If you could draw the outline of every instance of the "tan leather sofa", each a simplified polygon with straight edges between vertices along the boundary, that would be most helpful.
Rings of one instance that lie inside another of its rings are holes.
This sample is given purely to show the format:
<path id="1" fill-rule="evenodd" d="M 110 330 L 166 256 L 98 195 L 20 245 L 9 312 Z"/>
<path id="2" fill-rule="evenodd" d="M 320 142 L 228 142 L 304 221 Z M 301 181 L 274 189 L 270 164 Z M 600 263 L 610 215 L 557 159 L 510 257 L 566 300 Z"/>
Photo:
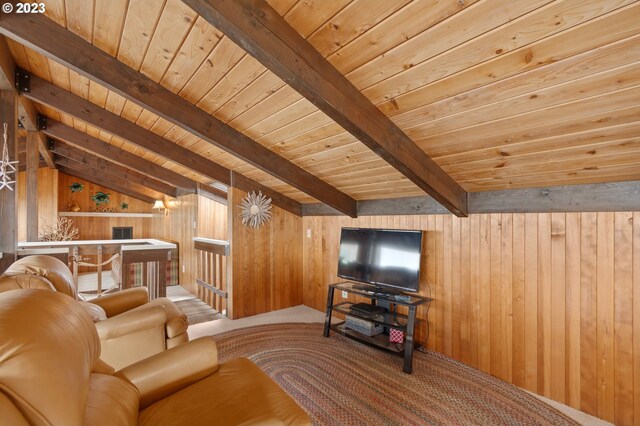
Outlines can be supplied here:
<path id="1" fill-rule="evenodd" d="M 15 425 L 198 425 L 249 425 L 253 424 L 304 425 L 310 424 L 308 416 L 281 388 L 248 359 L 239 359 L 218 364 L 216 343 L 210 338 L 202 338 L 157 354 L 114 373 L 113 368 L 99 360 L 100 341 L 89 314 L 75 301 L 56 292 L 30 289 L 0 293 L 0 403 L 1 423 Z"/>
<path id="2" fill-rule="evenodd" d="M 101 358 L 117 368 L 125 366 L 167 349 L 188 342 L 187 332 L 188 322 L 183 312 L 167 298 L 158 298 L 150 301 L 146 287 L 138 287 L 103 296 L 88 302 L 79 301 L 89 313 L 94 321 L 102 342 L 102 351 Z M 36 288 L 54 290 L 78 300 L 78 296 L 71 271 L 63 262 L 51 256 L 37 255 L 26 257 L 14 262 L 0 278 L 0 292 L 15 289 Z"/>

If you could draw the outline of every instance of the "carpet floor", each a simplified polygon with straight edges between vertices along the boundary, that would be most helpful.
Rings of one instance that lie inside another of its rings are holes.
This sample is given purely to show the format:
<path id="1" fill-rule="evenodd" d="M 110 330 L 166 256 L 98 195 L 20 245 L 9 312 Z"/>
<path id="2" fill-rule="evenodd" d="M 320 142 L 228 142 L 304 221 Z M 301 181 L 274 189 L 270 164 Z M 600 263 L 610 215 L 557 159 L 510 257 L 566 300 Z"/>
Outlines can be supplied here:
<path id="1" fill-rule="evenodd" d="M 193 325 L 211 321 L 226 318 L 207 304 L 198 298 L 193 297 L 188 299 L 174 301 L 174 302 L 188 318 L 189 325 Z"/>
<path id="2" fill-rule="evenodd" d="M 434 352 L 414 352 L 413 375 L 402 374 L 402 358 L 371 348 L 334 333 L 328 339 L 322 337 L 322 324 L 272 324 L 230 331 L 216 336 L 221 362 L 238 357 L 248 357 L 284 388 L 309 414 L 314 424 L 319 425 L 577 425 L 573 420 L 519 388 L 501 381 L 489 375 Z"/>

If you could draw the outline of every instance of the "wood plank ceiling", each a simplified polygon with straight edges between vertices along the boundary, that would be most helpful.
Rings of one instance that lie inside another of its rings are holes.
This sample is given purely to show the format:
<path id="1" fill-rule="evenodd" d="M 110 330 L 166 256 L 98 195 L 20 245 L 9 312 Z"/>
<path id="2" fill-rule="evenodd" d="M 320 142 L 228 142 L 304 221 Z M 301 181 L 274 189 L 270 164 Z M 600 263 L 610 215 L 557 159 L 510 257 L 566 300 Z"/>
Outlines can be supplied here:
<path id="1" fill-rule="evenodd" d="M 640 2 L 627 0 L 392 0 L 269 0 L 269 4 L 421 148 L 467 191 L 477 191 L 640 179 Z M 357 200 L 413 196 L 425 193 L 285 83 L 178 0 L 46 0 L 46 16 L 253 139 Z M 9 39 L 9 48 L 18 66 L 188 149 L 303 203 L 316 202 L 313 198 L 221 150 L 105 88 Z M 210 180 L 69 116 L 39 104 L 40 112 L 90 135 L 200 182 Z"/>

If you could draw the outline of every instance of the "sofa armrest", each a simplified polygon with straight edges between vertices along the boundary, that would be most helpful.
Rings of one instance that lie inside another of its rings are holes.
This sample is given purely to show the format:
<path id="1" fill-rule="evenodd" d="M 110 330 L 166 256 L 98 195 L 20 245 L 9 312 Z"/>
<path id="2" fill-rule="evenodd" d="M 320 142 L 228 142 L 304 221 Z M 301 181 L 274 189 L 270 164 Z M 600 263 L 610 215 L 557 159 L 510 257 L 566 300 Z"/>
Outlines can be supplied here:
<path id="1" fill-rule="evenodd" d="M 105 310 L 107 317 L 112 317 L 120 314 L 135 308 L 149 302 L 149 295 L 146 287 L 134 287 L 136 288 L 127 289 L 114 293 L 105 295 L 90 301 L 90 302 L 100 306 Z"/>
<path id="2" fill-rule="evenodd" d="M 107 340 L 116 338 L 139 331 L 150 329 L 151 331 L 161 329 L 163 333 L 164 340 L 164 328 L 166 320 L 166 315 L 162 306 L 158 306 L 142 311 L 135 311 L 129 312 L 97 322 L 95 324 L 100 340 Z"/>
<path id="3" fill-rule="evenodd" d="M 158 401 L 218 371 L 218 359 L 216 342 L 210 337 L 204 337 L 180 346 L 175 347 L 138 362 L 116 372 L 116 376 L 128 381 L 137 387 L 140 393 L 140 409 L 145 408 Z"/>

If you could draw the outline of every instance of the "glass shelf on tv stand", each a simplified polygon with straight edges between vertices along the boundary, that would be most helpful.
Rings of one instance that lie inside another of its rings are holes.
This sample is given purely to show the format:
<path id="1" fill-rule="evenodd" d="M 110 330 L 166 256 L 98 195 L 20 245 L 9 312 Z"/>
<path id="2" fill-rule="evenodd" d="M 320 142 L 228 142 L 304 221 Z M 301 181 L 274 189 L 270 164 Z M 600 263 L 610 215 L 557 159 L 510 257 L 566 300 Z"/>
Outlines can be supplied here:
<path id="1" fill-rule="evenodd" d="M 350 293 L 357 294 L 373 299 L 386 301 L 403 306 L 417 306 L 431 301 L 432 299 L 422 296 L 405 293 L 398 290 L 377 287 L 374 285 L 349 282 L 342 282 L 329 285 L 339 291 L 346 291 Z"/>
<path id="2" fill-rule="evenodd" d="M 343 302 L 333 305 L 333 310 L 342 314 L 351 316 L 371 322 L 380 325 L 404 331 L 406 331 L 409 316 L 395 312 L 387 312 L 376 314 L 370 314 L 350 309 L 355 304 L 351 302 Z M 416 318 L 416 324 L 420 322 L 420 320 Z"/>

